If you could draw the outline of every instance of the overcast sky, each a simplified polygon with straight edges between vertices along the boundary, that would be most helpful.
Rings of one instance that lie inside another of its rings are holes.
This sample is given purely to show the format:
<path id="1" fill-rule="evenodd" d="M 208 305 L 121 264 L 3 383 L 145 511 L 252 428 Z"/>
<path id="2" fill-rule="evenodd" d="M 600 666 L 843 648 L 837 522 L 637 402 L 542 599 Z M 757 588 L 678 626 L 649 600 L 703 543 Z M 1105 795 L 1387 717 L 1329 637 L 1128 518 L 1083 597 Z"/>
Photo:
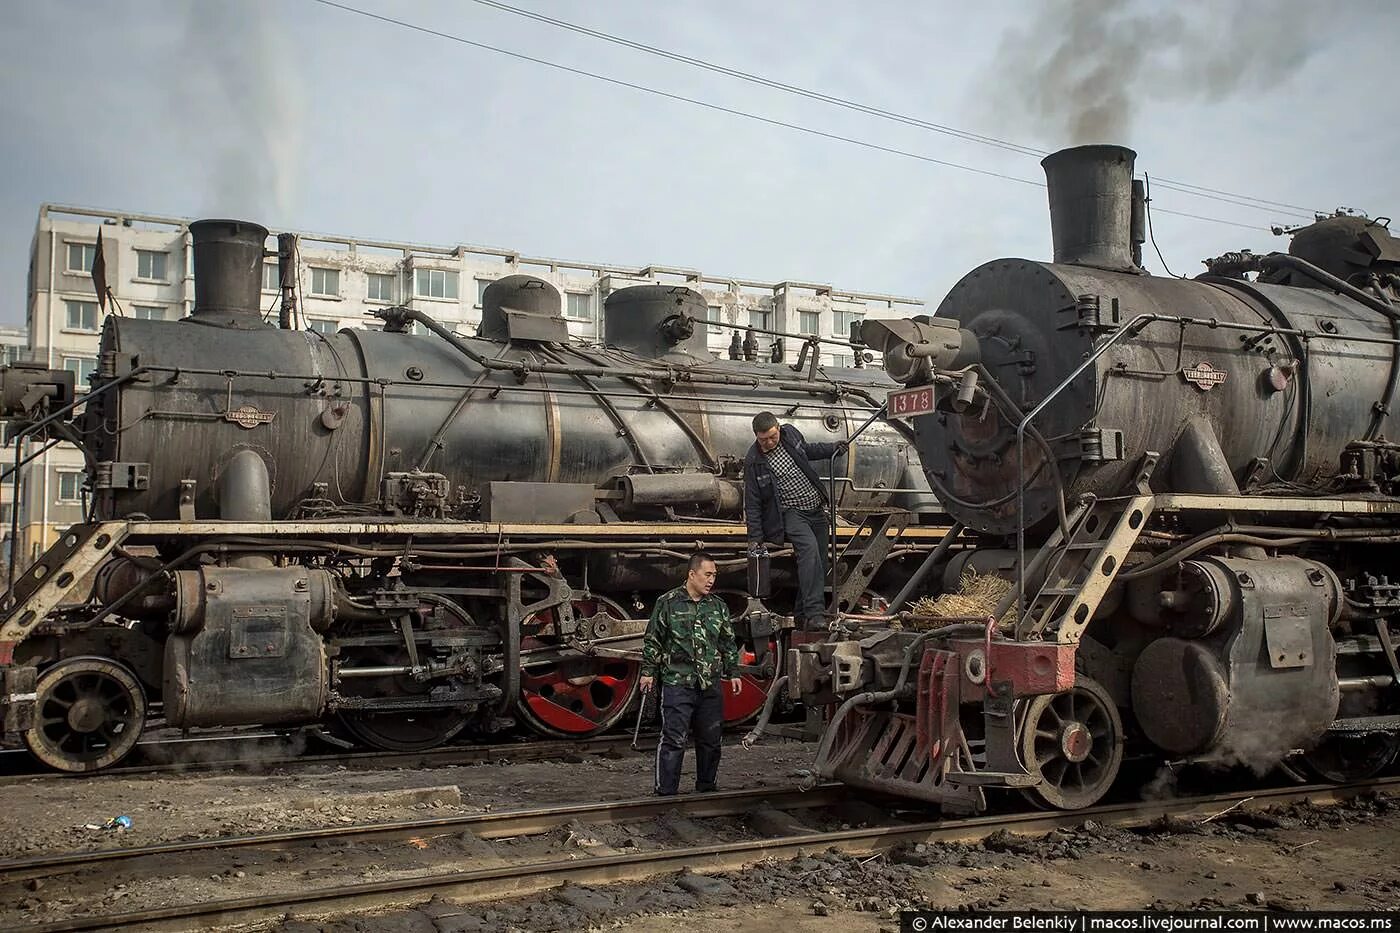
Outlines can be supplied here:
<path id="1" fill-rule="evenodd" d="M 767 280 L 793 279 L 938 300 L 966 270 L 997 256 L 1050 257 L 1045 189 L 782 128 L 562 72 L 304 0 L 45 0 L 0 0 L 0 322 L 23 322 L 27 257 L 41 201 L 182 216 L 232 215 L 274 227 L 443 244 L 486 243 L 534 254 L 639 266 L 654 263 Z M 1390 89 L 1400 2 L 1215 2 L 893 2 L 509 0 L 514 5 L 699 59 L 1041 151 L 1081 142 L 1119 142 L 1137 149 L 1139 169 L 1160 178 L 1308 208 L 1350 207 L 1400 216 L 1400 104 Z M 347 5 L 623 80 L 894 149 L 1040 183 L 1039 158 L 859 114 L 619 47 L 466 0 L 345 0 Z M 1153 192 L 1157 243 L 1174 272 L 1196 274 L 1201 258 L 1239 247 L 1283 248 L 1268 225 L 1299 220 L 1295 212 L 1194 197 L 1162 187 Z M 1165 210 L 1196 214 L 1249 227 L 1176 216 Z"/>

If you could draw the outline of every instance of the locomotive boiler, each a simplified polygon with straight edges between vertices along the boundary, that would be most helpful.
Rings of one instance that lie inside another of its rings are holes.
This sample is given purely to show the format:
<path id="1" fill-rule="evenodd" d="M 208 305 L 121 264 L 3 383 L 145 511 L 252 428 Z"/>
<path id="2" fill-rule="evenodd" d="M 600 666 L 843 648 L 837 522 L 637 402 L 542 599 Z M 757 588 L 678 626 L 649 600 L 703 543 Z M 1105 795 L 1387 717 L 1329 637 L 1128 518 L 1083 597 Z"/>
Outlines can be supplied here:
<path id="1" fill-rule="evenodd" d="M 1383 222 L 1341 213 L 1295 231 L 1288 254 L 1232 253 L 1206 262 L 1208 272 L 1192 280 L 1149 276 L 1140 265 L 1146 201 L 1127 148 L 1089 145 L 1046 157 L 1054 262 L 996 259 L 970 272 L 950 290 L 934 317 L 864 324 L 864 339 L 883 351 L 887 371 L 908 388 L 890 394 L 890 411 L 911 421 L 922 466 L 940 502 L 979 547 L 938 549 L 918 575 L 941 569 L 948 597 L 980 578 L 1004 583 L 972 611 L 942 611 L 938 601 L 898 618 L 853 620 L 843 635 L 793 649 L 789 689 L 811 702 L 836 705 L 818 755 L 821 774 L 962 809 L 982 808 L 988 789 L 1020 789 L 1050 807 L 1087 807 L 1111 787 L 1127 749 L 1165 759 L 1306 770 L 1334 780 L 1368 776 L 1389 765 L 1400 745 L 1391 560 L 1400 537 L 1400 445 L 1392 412 L 1400 368 L 1400 245 Z"/>
<path id="2" fill-rule="evenodd" d="M 609 294 L 597 343 L 569 339 L 557 289 L 533 275 L 508 275 L 486 288 L 477 335 L 464 338 L 412 306 L 383 309 L 383 329 L 322 334 L 265 324 L 259 305 L 267 229 L 242 221 L 193 222 L 195 305 L 191 316 L 176 323 L 108 317 L 90 390 L 75 394 L 71 374 L 27 366 L 5 370 L 0 395 L 21 436 L 72 440 L 87 456 L 92 513 L 19 578 L 0 606 L 0 673 L 4 674 L 5 734 L 57 768 L 90 771 L 121 759 L 153 715 L 173 727 L 321 723 L 348 740 L 390 749 L 430 748 L 469 726 L 487 733 L 518 719 L 544 734 L 584 737 L 617 723 L 637 695 L 636 649 L 651 598 L 674 585 L 690 551 L 703 546 L 718 558 L 748 645 L 743 695 L 727 699 L 731 720 L 755 713 L 773 669 L 789 572 L 779 560 L 773 606 L 751 605 L 741 592 L 744 546 L 739 475 L 754 412 L 770 409 L 815 440 L 843 440 L 880 405 L 889 380 L 877 369 L 821 367 L 814 339 L 795 364 L 759 360 L 754 332 L 724 360 L 707 350 L 705 299 L 689 288 L 643 284 Z M 868 601 L 936 538 L 871 532 L 860 516 L 922 513 L 934 502 L 905 433 L 882 424 L 831 466 L 837 508 L 857 519 L 837 534 L 849 603 Z M 282 249 L 283 283 L 295 282 L 289 250 Z"/>

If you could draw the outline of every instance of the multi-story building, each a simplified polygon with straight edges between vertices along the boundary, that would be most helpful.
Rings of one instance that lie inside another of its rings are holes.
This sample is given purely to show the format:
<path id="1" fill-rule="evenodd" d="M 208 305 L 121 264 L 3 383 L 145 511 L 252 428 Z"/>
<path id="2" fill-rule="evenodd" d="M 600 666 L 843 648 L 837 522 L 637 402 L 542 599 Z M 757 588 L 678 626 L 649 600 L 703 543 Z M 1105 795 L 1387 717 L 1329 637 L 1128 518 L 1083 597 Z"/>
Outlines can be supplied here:
<path id="1" fill-rule="evenodd" d="M 602 304 L 610 292 L 634 284 L 678 284 L 703 293 L 709 306 L 709 342 L 714 351 L 725 354 L 739 326 L 784 333 L 788 359 L 793 359 L 803 336 L 843 339 L 863 317 L 902 317 L 924 312 L 918 299 L 842 290 L 819 284 L 746 280 L 663 266 L 630 267 L 528 256 L 509 249 L 465 245 L 438 246 L 304 233 L 297 234 L 298 325 L 331 333 L 345 327 L 377 327 L 374 309 L 397 304 L 416 306 L 463 335 L 475 334 L 485 287 L 504 275 L 524 272 L 544 278 L 561 290 L 570 333 L 585 340 L 598 338 Z M 73 371 L 81 391 L 94 370 L 104 314 L 175 320 L 190 313 L 195 299 L 188 219 L 45 205 L 40 208 L 30 261 L 25 341 L 23 332 L 0 332 L 0 349 L 7 363 L 21 356 Z M 20 570 L 46 549 L 60 529 L 82 519 L 86 501 L 81 454 L 67 445 L 58 445 L 20 471 L 17 563 Z M 269 257 L 263 271 L 263 295 L 270 320 L 277 319 L 279 299 L 277 259 Z M 100 233 L 106 283 L 114 300 L 104 310 L 97 300 L 91 275 Z M 826 343 L 822 362 L 850 366 L 853 350 Z M 0 510 L 9 509 L 11 484 L 6 483 Z M 761 341 L 766 352 L 775 338 L 766 335 Z M 5 539 L 9 548 L 9 516 L 5 516 Z"/>

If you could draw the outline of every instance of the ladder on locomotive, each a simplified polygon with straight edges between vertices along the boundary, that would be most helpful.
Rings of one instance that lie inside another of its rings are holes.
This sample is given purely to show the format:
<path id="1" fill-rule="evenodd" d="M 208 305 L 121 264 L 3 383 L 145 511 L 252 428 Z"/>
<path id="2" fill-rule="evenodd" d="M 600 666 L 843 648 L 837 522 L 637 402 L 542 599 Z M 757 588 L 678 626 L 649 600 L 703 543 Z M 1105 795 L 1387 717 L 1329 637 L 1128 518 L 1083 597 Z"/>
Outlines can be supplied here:
<path id="1" fill-rule="evenodd" d="M 1068 518 L 1067 530 L 1058 526 L 1026 566 L 1024 577 L 1028 580 L 1044 576 L 1039 588 L 1019 615 L 1014 631 L 1017 641 L 1050 638 L 1061 643 L 1077 642 L 1116 579 L 1121 566 L 1142 533 L 1156 500 L 1146 484 L 1158 457 L 1149 452 L 1139 470 L 1134 494 L 1104 499 L 1085 498 Z"/>
<path id="2" fill-rule="evenodd" d="M 903 534 L 912 518 L 911 513 L 900 510 L 872 512 L 864 515 L 839 552 L 834 567 L 832 600 L 830 604 L 836 612 L 848 612 L 854 608 Z"/>

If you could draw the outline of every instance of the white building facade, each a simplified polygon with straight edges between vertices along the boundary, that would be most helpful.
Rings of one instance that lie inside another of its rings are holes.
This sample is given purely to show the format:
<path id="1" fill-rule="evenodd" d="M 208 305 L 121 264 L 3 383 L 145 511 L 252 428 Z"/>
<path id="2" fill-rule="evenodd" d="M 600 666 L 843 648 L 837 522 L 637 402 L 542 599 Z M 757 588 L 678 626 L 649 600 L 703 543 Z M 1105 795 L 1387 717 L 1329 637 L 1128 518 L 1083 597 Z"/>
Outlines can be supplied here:
<path id="1" fill-rule="evenodd" d="M 502 276 L 525 272 L 550 281 L 564 295 L 564 312 L 571 335 L 587 340 L 598 337 L 604 300 L 614 290 L 637 284 L 682 284 L 703 294 L 709 307 L 711 349 L 724 356 L 737 332 L 721 323 L 791 334 L 784 339 L 787 361 L 795 362 L 804 335 L 843 340 L 863 317 L 894 318 L 926 313 L 923 302 L 914 298 L 843 290 L 820 284 L 745 280 L 665 266 L 631 267 L 529 256 L 510 249 L 466 245 L 436 246 L 319 234 L 297 233 L 298 326 L 323 332 L 380 325 L 373 310 L 399 304 L 415 307 L 463 335 L 475 335 L 485 287 Z M 0 351 L 6 364 L 25 358 L 73 371 L 83 392 L 95 367 L 102 322 L 107 313 L 174 321 L 190 313 L 195 299 L 188 219 L 49 205 L 41 206 L 30 258 L 25 331 L 0 329 Z M 45 550 L 63 528 L 83 519 L 86 501 L 82 455 L 65 443 L 45 452 L 20 471 L 18 499 L 12 499 L 12 481 L 6 481 L 0 500 L 5 547 L 15 546 L 18 572 Z M 280 297 L 276 256 L 263 265 L 263 298 L 269 321 L 277 321 Z M 91 276 L 100 230 L 107 285 L 115 301 L 100 308 Z M 821 362 L 850 366 L 854 350 L 825 343 Z M 19 502 L 16 541 L 9 540 L 13 502 Z M 767 353 L 775 338 L 759 334 L 760 347 Z M 6 449 L 7 462 L 13 463 L 14 448 Z"/>

